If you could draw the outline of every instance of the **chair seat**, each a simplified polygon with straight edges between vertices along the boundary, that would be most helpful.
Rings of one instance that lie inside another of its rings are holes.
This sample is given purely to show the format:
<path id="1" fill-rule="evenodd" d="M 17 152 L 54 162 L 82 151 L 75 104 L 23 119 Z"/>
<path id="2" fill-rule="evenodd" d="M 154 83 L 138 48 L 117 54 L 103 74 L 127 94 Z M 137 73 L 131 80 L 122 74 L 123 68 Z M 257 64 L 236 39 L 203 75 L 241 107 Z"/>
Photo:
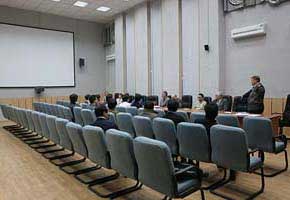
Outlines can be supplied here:
<path id="1" fill-rule="evenodd" d="M 195 172 L 189 172 L 177 176 L 177 196 L 180 197 L 186 196 L 189 193 L 191 193 L 197 190 L 199 190 L 200 186 L 201 186 L 201 182 L 196 178 L 194 177 L 196 176 Z M 191 174 L 192 173 L 194 174 Z"/>
<path id="2" fill-rule="evenodd" d="M 286 147 L 285 146 L 284 142 L 275 142 L 275 153 L 279 153 L 285 150 Z"/>
<path id="3" fill-rule="evenodd" d="M 261 167 L 262 167 L 263 163 L 262 159 L 258 157 L 251 157 L 250 160 L 250 165 L 249 169 L 252 170 L 257 169 Z"/>

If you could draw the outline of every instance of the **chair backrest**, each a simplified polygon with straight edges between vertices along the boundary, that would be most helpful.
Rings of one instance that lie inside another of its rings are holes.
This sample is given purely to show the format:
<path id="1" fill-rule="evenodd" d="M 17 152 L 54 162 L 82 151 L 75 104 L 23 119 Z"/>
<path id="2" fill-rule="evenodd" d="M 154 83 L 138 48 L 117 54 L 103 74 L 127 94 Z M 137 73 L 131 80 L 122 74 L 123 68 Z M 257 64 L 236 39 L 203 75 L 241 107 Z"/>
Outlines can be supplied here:
<path id="1" fill-rule="evenodd" d="M 38 114 L 40 125 L 42 130 L 42 134 L 45 138 L 50 139 L 50 134 L 47 123 L 46 119 L 47 115 L 48 114 L 40 113 L 39 112 L 39 116 Z"/>
<path id="2" fill-rule="evenodd" d="M 90 125 L 94 123 L 95 122 L 94 111 L 87 109 L 83 109 L 81 111 L 81 115 L 85 126 L 86 125 Z"/>
<path id="3" fill-rule="evenodd" d="M 177 129 L 177 136 L 179 144 L 179 152 L 182 157 L 203 162 L 210 162 L 211 160 L 211 148 L 209 138 L 207 134 L 207 132 L 204 126 L 200 124 L 189 123 L 183 122 L 184 123 L 179 123 Z"/>
<path id="4" fill-rule="evenodd" d="M 39 115 L 40 113 L 36 111 L 33 111 L 31 115 L 32 115 L 32 119 L 34 124 L 35 129 L 35 133 L 36 131 L 39 135 L 43 135 L 42 132 L 41 126 L 40 124 Z"/>
<path id="5" fill-rule="evenodd" d="M 32 115 L 32 111 L 30 110 L 26 110 L 25 113 L 26 113 L 26 117 L 28 122 L 29 130 L 34 131 L 35 131 L 34 122 L 33 124 Z"/>
<path id="6" fill-rule="evenodd" d="M 204 96 L 204 100 L 208 103 L 207 104 L 211 102 L 212 102 L 212 98 L 208 96 L 206 96 L 205 98 Z"/>
<path id="7" fill-rule="evenodd" d="M 211 128 L 211 132 L 210 139 L 211 137 L 212 157 L 212 162 L 219 166 L 237 171 L 248 171 L 249 164 L 248 153 L 248 146 L 246 134 L 244 130 L 239 128 L 220 125 L 216 125 Z"/>
<path id="8" fill-rule="evenodd" d="M 159 192 L 168 196 L 174 196 L 174 192 L 176 187 L 174 172 L 174 167 L 169 147 L 163 142 L 144 137 L 137 137 L 134 141 L 134 150 L 139 169 L 139 179 L 142 183 L 151 188 Z"/>
<path id="9" fill-rule="evenodd" d="M 109 112 L 108 115 L 109 115 L 109 119 L 116 124 L 117 124 L 117 122 L 115 114 L 111 112 Z"/>
<path id="10" fill-rule="evenodd" d="M 70 121 L 72 121 L 73 117 L 71 109 L 68 107 L 63 107 L 63 110 L 64 118 Z"/>
<path id="11" fill-rule="evenodd" d="M 126 107 L 118 106 L 115 108 L 118 113 L 120 112 L 124 112 L 125 114 L 126 110 Z"/>
<path id="12" fill-rule="evenodd" d="M 74 114 L 75 118 L 75 123 L 76 123 L 82 126 L 84 125 L 83 120 L 81 114 L 82 108 L 80 107 L 75 106 L 73 109 Z"/>
<path id="13" fill-rule="evenodd" d="M 57 109 L 57 113 L 58 113 L 57 117 L 61 118 L 65 118 L 64 109 L 65 107 L 61 105 L 55 105 L 56 109 Z"/>
<path id="14" fill-rule="evenodd" d="M 133 116 L 138 115 L 138 111 L 137 107 L 127 107 L 126 110 L 126 112 L 131 114 Z"/>
<path id="15" fill-rule="evenodd" d="M 238 127 L 239 127 L 239 122 L 237 116 L 226 114 L 219 114 L 216 119 L 218 123 L 219 124 L 227 126 Z"/>
<path id="16" fill-rule="evenodd" d="M 86 145 L 84 139 L 82 131 L 82 127 L 78 124 L 72 122 L 68 122 L 66 126 L 67 132 L 70 138 L 73 145 L 74 151 L 83 156 L 86 157 L 88 156 L 88 153 Z"/>
<path id="17" fill-rule="evenodd" d="M 147 101 L 150 101 L 154 103 L 154 105 L 158 105 L 159 104 L 159 100 L 157 99 L 159 99 L 157 95 L 153 96 L 155 95 L 151 96 L 149 96 L 147 97 Z"/>
<path id="18" fill-rule="evenodd" d="M 133 119 L 133 122 L 136 133 L 136 137 L 141 136 L 151 138 L 153 139 L 154 138 L 154 134 L 153 129 L 152 122 L 149 117 L 135 116 Z"/>
<path id="19" fill-rule="evenodd" d="M 194 122 L 198 119 L 199 120 L 200 119 L 204 119 L 205 117 L 205 113 L 201 112 L 192 112 L 190 116 L 190 122 L 192 123 L 196 123 Z"/>
<path id="20" fill-rule="evenodd" d="M 50 140 L 54 142 L 56 144 L 60 144 L 60 138 L 57 131 L 56 124 L 55 122 L 57 118 L 56 116 L 48 115 L 47 114 L 46 119 L 48 128 L 50 135 Z"/>
<path id="21" fill-rule="evenodd" d="M 80 105 L 82 109 L 89 109 L 89 104 L 85 103 L 81 103 Z"/>
<path id="22" fill-rule="evenodd" d="M 121 174 L 127 177 L 137 180 L 138 178 L 138 168 L 134 153 L 133 146 L 133 140 L 132 136 L 128 133 L 121 131 L 113 129 L 111 129 L 106 132 L 106 139 L 111 158 L 111 167 Z"/>
<path id="23" fill-rule="evenodd" d="M 246 131 L 249 144 L 249 147 L 254 149 L 257 148 L 262 150 L 266 152 L 273 152 L 274 150 L 273 137 L 273 133 L 272 129 L 271 120 L 263 117 L 253 117 L 249 116 L 244 118 L 243 126 L 245 131 Z"/>
<path id="24" fill-rule="evenodd" d="M 26 110 L 24 109 L 20 109 L 21 116 L 22 118 L 22 122 L 24 127 L 29 129 L 29 126 L 26 114 Z"/>
<path id="25" fill-rule="evenodd" d="M 185 122 L 189 122 L 189 117 L 187 113 L 188 112 L 182 111 L 177 111 L 176 113 L 181 116 L 187 121 Z"/>
<path id="26" fill-rule="evenodd" d="M 283 114 L 283 119 L 289 121 L 290 121 L 290 93 L 287 97 L 287 98 L 284 111 Z"/>
<path id="27" fill-rule="evenodd" d="M 67 131 L 66 126 L 69 122 L 68 120 L 61 118 L 57 118 L 55 121 L 56 128 L 60 139 L 60 145 L 66 149 L 73 151 L 73 146 L 70 138 Z"/>
<path id="28" fill-rule="evenodd" d="M 48 105 L 50 112 L 49 114 L 54 116 L 58 116 L 59 112 L 58 114 L 58 110 L 56 106 L 52 104 L 48 104 Z"/>
<path id="29" fill-rule="evenodd" d="M 131 134 L 132 137 L 135 137 L 135 131 L 133 123 L 132 116 L 130 113 L 118 113 L 117 116 L 117 120 L 118 128 L 122 131 L 124 131 L 130 134 Z"/>
<path id="30" fill-rule="evenodd" d="M 178 155 L 178 145 L 176 135 L 176 129 L 174 124 L 172 120 L 161 118 L 155 118 L 153 121 L 153 129 L 155 137 L 157 140 L 165 142 L 169 147 L 170 150 L 173 155 Z"/>
<path id="31" fill-rule="evenodd" d="M 101 128 L 92 126 L 87 126 L 83 127 L 83 134 L 85 142 L 87 147 L 88 153 L 88 158 L 92 161 L 106 168 L 111 168 L 110 163 L 110 155 L 108 150 L 104 132 Z"/>
<path id="32" fill-rule="evenodd" d="M 228 101 L 228 108 L 224 111 L 231 111 L 232 110 L 233 98 L 233 97 L 229 95 L 225 95 L 222 97 Z"/>
<path id="33" fill-rule="evenodd" d="M 191 95 L 183 95 L 182 98 L 182 108 L 192 108 L 192 105 L 193 99 Z"/>

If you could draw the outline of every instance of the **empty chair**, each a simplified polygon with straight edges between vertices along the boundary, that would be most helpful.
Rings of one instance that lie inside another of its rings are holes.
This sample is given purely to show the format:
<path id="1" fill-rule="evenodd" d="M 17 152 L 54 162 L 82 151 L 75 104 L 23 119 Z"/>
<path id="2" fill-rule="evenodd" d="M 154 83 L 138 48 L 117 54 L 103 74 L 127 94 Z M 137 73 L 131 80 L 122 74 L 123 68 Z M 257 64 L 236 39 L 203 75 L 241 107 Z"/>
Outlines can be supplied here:
<path id="1" fill-rule="evenodd" d="M 126 107 L 126 112 L 131 114 L 133 116 L 138 115 L 138 111 L 137 107 L 128 107 L 127 109 Z"/>
<path id="2" fill-rule="evenodd" d="M 141 136 L 142 136 L 154 139 L 154 134 L 152 125 L 152 121 L 149 119 L 151 118 L 139 116 L 135 116 L 133 119 L 133 122 L 136 133 L 136 137 Z"/>
<path id="3" fill-rule="evenodd" d="M 258 151 L 259 156 L 251 156 L 257 151 L 250 151 L 249 153 L 249 148 L 246 134 L 244 130 L 239 128 L 220 125 L 216 125 L 211 128 L 211 132 L 210 139 L 211 137 L 212 157 L 212 162 L 224 168 L 236 171 L 247 172 L 251 173 L 259 169 L 261 170 L 261 186 L 260 190 L 256 192 L 246 199 L 253 199 L 264 191 L 264 185 L 265 185 L 263 169 L 264 153 L 263 151 Z M 231 181 L 230 177 L 225 181 L 216 187 L 211 192 L 226 199 L 232 199 L 224 195 L 218 193 L 214 190 L 223 186 Z M 225 169 L 225 176 L 227 172 Z"/>
<path id="4" fill-rule="evenodd" d="M 155 118 L 153 121 L 153 129 L 155 137 L 157 140 L 165 142 L 168 146 L 170 150 L 172 155 L 176 156 L 179 154 L 178 143 L 176 135 L 176 129 L 174 124 L 172 120 L 160 118 Z"/>
<path id="5" fill-rule="evenodd" d="M 118 113 L 120 112 L 124 112 L 125 114 L 126 110 L 126 107 L 118 106 L 115 108 Z"/>
<path id="6" fill-rule="evenodd" d="M 73 117 L 73 115 L 71 109 L 68 107 L 63 107 L 63 110 L 64 118 L 70 121 L 72 121 Z"/>
<path id="7" fill-rule="evenodd" d="M 187 108 L 191 109 L 192 107 L 192 96 L 190 95 L 183 95 L 182 98 L 182 108 Z"/>
<path id="8" fill-rule="evenodd" d="M 194 122 L 198 119 L 204 119 L 205 117 L 205 113 L 201 112 L 192 112 L 190 116 L 190 122 L 192 123 L 196 123 Z"/>
<path id="9" fill-rule="evenodd" d="M 163 142 L 155 140 L 150 139 L 145 137 L 137 137 L 134 141 L 134 150 L 139 169 L 139 180 L 145 185 L 167 196 L 163 199 L 179 198 L 183 198 L 196 191 L 201 190 L 201 199 L 205 199 L 203 190 L 201 188 L 202 176 L 202 172 L 198 169 L 192 166 L 179 171 L 175 171 L 175 170 L 170 150 L 167 145 Z M 152 164 L 155 166 L 152 168 Z"/>
<path id="10" fill-rule="evenodd" d="M 288 168 L 288 164 L 287 149 L 286 151 L 287 145 L 287 140 L 285 135 L 274 136 L 273 130 L 272 127 L 271 120 L 266 118 L 260 117 L 253 117 L 249 116 L 244 118 L 243 126 L 247 134 L 250 149 L 259 149 L 265 152 L 270 153 L 278 154 L 284 152 L 285 156 L 285 168 L 271 174 L 267 174 L 264 176 L 271 177 L 275 176 L 287 170 Z"/>
<path id="11" fill-rule="evenodd" d="M 81 114 L 82 108 L 80 107 L 76 107 L 76 105 L 73 109 L 74 114 L 75 118 L 75 123 L 79 124 L 79 125 L 83 126 L 84 124 Z"/>
<path id="12" fill-rule="evenodd" d="M 239 122 L 237 117 L 233 115 L 225 114 L 219 114 L 216 119 L 218 123 L 219 124 L 227 126 L 238 127 L 239 127 Z"/>
<path id="13" fill-rule="evenodd" d="M 124 131 L 130 133 L 132 137 L 135 137 L 135 131 L 133 123 L 132 116 L 130 113 L 119 113 L 117 114 L 117 118 L 118 128 L 122 131 Z"/>
<path id="14" fill-rule="evenodd" d="M 64 111 L 64 106 L 60 105 L 53 105 L 55 106 L 57 110 L 57 115 L 58 113 L 57 117 L 61 118 L 65 118 Z"/>
<path id="15" fill-rule="evenodd" d="M 85 125 L 90 125 L 94 123 L 95 121 L 95 116 L 93 111 L 88 109 L 82 109 L 81 114 L 84 124 Z"/>
<path id="16" fill-rule="evenodd" d="M 111 129 L 106 132 L 106 138 L 108 149 L 110 153 L 111 161 L 111 165 L 112 169 L 113 169 L 125 177 L 131 179 L 136 180 L 136 183 L 132 186 L 112 193 L 108 195 L 107 196 L 107 197 L 112 198 L 131 192 L 135 191 L 141 188 L 142 184 L 139 182 L 138 177 L 138 168 L 134 153 L 133 146 L 133 139 L 131 135 L 125 132 L 117 130 Z"/>
<path id="17" fill-rule="evenodd" d="M 185 120 L 187 122 L 189 122 L 189 117 L 187 113 L 188 112 L 182 111 L 177 111 L 177 114 L 182 116 Z"/>

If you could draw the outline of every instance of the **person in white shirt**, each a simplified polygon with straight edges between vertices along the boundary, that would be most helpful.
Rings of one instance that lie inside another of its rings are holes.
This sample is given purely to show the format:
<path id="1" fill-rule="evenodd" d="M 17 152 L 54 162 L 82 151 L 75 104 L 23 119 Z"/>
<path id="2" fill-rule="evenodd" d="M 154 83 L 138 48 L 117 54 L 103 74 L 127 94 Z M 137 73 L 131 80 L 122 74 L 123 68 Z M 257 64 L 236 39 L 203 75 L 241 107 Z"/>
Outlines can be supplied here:
<path id="1" fill-rule="evenodd" d="M 118 105 L 122 103 L 122 94 L 119 94 L 117 100 L 116 98 L 117 104 Z"/>
<path id="2" fill-rule="evenodd" d="M 121 103 L 117 106 L 122 107 L 129 107 L 132 105 L 127 101 L 129 100 L 129 96 L 128 95 L 124 95 L 122 99 L 122 103 Z"/>
<path id="3" fill-rule="evenodd" d="M 200 110 L 204 110 L 205 105 L 207 104 L 205 100 L 204 99 L 204 95 L 201 93 L 199 93 L 197 97 L 198 100 L 195 106 L 194 105 L 194 109 Z"/>

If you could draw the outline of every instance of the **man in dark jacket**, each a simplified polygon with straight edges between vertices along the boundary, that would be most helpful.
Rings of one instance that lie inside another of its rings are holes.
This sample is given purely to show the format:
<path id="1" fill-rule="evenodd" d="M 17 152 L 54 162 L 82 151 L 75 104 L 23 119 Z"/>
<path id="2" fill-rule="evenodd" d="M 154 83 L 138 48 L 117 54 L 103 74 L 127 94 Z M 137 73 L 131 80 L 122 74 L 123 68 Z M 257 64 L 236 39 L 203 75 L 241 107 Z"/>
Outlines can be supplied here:
<path id="1" fill-rule="evenodd" d="M 263 85 L 261 84 L 259 76 L 252 76 L 251 79 L 252 89 L 248 92 L 245 94 L 249 95 L 247 99 L 248 112 L 254 114 L 262 114 L 264 110 L 264 101 L 265 89 Z"/>
<path id="2" fill-rule="evenodd" d="M 108 114 L 108 110 L 106 106 L 104 105 L 99 105 L 95 110 L 95 114 L 97 118 L 97 119 L 92 125 L 92 126 L 96 126 L 101 128 L 105 131 L 109 130 L 110 129 L 118 129 L 117 125 L 112 121 L 109 118 Z"/>
<path id="3" fill-rule="evenodd" d="M 184 122 L 187 120 L 182 116 L 175 112 L 178 110 L 179 104 L 176 100 L 172 99 L 171 98 L 168 102 L 167 107 L 168 107 L 168 111 L 164 116 L 163 118 L 169 119 L 173 121 L 176 127 L 179 123 Z"/>

